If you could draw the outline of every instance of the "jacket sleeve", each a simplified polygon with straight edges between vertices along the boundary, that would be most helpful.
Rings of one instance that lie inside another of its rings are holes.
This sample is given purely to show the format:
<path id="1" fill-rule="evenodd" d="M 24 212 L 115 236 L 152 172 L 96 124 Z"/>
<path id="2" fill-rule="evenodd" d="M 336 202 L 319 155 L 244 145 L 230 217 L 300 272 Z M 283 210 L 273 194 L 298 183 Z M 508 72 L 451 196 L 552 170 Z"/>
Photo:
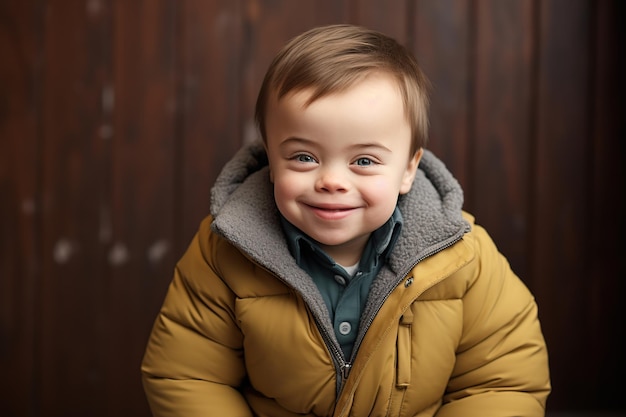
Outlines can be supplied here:
<path id="1" fill-rule="evenodd" d="M 202 223 L 200 230 L 179 262 L 161 309 L 151 332 L 141 367 L 145 392 L 154 417 L 237 416 L 248 416 L 252 414 L 245 400 L 238 389 L 245 377 L 245 373 L 242 355 L 242 337 L 234 318 L 234 295 L 228 287 L 219 277 L 219 273 L 213 261 L 216 255 L 216 243 L 218 239 L 210 234 L 210 218 Z"/>
<path id="2" fill-rule="evenodd" d="M 479 226 L 473 226 L 476 237 L 476 268 L 473 268 L 471 284 L 463 300 L 463 334 L 457 350 L 457 359 L 438 417 L 504 417 L 508 416 L 535 417 L 544 417 L 546 400 L 550 390 L 550 383 L 547 350 L 538 319 L 537 306 L 533 297 L 521 280 L 513 273 L 507 261 L 498 251 L 486 232 Z"/>

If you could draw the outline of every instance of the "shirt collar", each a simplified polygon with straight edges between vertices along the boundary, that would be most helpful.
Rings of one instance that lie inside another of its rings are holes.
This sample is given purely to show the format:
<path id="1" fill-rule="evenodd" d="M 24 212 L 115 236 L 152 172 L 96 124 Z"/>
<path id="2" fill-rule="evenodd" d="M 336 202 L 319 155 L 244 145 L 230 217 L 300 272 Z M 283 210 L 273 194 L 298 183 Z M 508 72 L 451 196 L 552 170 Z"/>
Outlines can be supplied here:
<path id="1" fill-rule="evenodd" d="M 386 258 L 393 248 L 400 234 L 403 221 L 400 210 L 396 207 L 391 217 L 380 227 L 372 233 L 364 251 L 362 259 L 368 260 L 369 265 L 376 266 L 384 253 L 386 261 Z M 285 235 L 290 252 L 300 266 L 303 254 L 302 245 L 307 245 L 310 250 L 320 257 L 322 261 L 332 267 L 336 264 L 333 259 L 322 250 L 318 242 L 311 238 L 280 215 L 281 224 Z"/>

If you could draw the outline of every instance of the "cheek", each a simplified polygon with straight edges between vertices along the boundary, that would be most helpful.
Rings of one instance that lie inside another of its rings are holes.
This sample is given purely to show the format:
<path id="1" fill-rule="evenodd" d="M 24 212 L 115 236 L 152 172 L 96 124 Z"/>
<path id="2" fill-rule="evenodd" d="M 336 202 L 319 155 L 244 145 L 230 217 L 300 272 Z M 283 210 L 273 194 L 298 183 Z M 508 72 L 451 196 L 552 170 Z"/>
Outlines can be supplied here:
<path id="1" fill-rule="evenodd" d="M 397 184 L 393 181 L 388 178 L 378 178 L 372 179 L 366 187 L 362 189 L 362 194 L 364 194 L 369 201 L 376 202 L 383 202 L 391 200 L 395 201 L 394 197 L 397 197 Z"/>
<path id="2" fill-rule="evenodd" d="M 277 203 L 283 203 L 289 200 L 293 199 L 300 193 L 303 186 L 303 181 L 298 181 L 298 179 L 288 175 L 280 175 L 274 179 L 274 192 Z"/>

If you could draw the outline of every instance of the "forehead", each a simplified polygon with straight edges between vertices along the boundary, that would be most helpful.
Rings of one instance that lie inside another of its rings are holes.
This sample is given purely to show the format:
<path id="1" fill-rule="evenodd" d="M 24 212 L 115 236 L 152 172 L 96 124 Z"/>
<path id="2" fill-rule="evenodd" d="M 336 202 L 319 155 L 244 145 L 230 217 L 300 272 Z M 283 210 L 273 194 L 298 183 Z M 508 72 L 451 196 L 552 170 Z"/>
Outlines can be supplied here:
<path id="1" fill-rule="evenodd" d="M 321 91 L 314 86 L 296 89 L 288 92 L 282 96 L 275 91 L 271 93 L 268 102 L 268 111 L 273 111 L 289 107 L 291 111 L 309 112 L 320 108 L 336 106 L 349 106 L 352 111 L 363 111 L 383 105 L 393 105 L 395 111 L 398 105 L 404 108 L 401 92 L 396 81 L 391 76 L 384 74 L 371 74 L 353 83 L 334 90 Z M 337 111 L 346 110 L 340 107 Z"/>
<path id="2" fill-rule="evenodd" d="M 374 105 L 383 101 L 389 104 L 401 105 L 403 114 L 405 109 L 402 94 L 398 80 L 392 75 L 386 72 L 379 71 L 363 73 L 347 82 L 335 84 L 331 86 L 323 85 L 315 85 L 295 87 L 288 90 L 283 86 L 270 91 L 267 102 L 269 112 L 288 105 L 293 110 L 306 111 L 311 107 L 315 108 L 319 102 L 332 102 L 338 105 L 345 104 L 349 102 L 353 105 L 365 104 Z"/>

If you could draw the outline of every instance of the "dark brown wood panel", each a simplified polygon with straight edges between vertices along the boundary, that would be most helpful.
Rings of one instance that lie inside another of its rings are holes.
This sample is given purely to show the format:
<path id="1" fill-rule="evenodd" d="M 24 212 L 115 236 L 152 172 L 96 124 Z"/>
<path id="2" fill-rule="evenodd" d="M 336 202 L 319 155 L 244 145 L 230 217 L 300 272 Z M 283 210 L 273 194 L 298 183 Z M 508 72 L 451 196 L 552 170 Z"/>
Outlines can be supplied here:
<path id="1" fill-rule="evenodd" d="M 195 233 L 201 220 L 209 213 L 210 199 L 210 187 L 224 164 L 241 145 L 245 127 L 240 124 L 241 73 L 244 45 L 243 1 L 208 2 L 203 0 L 180 2 L 179 21 L 179 32 L 178 107 L 180 128 L 177 139 L 181 159 L 178 163 L 181 177 L 177 197 L 183 224 L 178 247 L 185 247 Z"/>
<path id="2" fill-rule="evenodd" d="M 408 44 L 409 40 L 410 32 L 407 27 L 410 23 L 411 16 L 408 12 L 410 11 L 410 1 L 404 0 L 396 0 L 383 3 L 378 0 L 354 0 L 352 3 L 351 18 L 351 22 L 360 25 L 382 32 L 397 39 L 401 43 Z"/>
<path id="3" fill-rule="evenodd" d="M 181 223 L 175 219 L 177 199 L 176 167 L 179 161 L 177 129 L 177 82 L 178 2 L 174 0 L 160 0 L 148 2 L 114 2 L 114 36 L 112 46 L 116 53 L 113 82 L 108 88 L 113 89 L 114 99 L 107 111 L 111 113 L 113 131 L 109 140 L 112 144 L 111 167 L 110 239 L 107 243 L 107 266 L 110 272 L 102 296 L 104 303 L 104 319 L 102 360 L 105 365 L 103 415 L 141 415 L 147 412 L 146 403 L 138 400 L 144 396 L 140 378 L 140 364 L 149 332 L 173 272 L 173 265 L 178 255 L 176 237 L 176 229 Z"/>
<path id="4" fill-rule="evenodd" d="M 623 393 L 623 385 L 604 383 L 614 379 L 616 371 L 626 369 L 626 315 L 621 307 L 622 294 L 626 294 L 626 269 L 623 265 L 623 257 L 626 252 L 623 238 L 626 234 L 626 199 L 618 184 L 623 184 L 626 174 L 623 159 L 626 154 L 624 111 L 624 80 L 620 77 L 624 74 L 625 38 L 619 27 L 624 16 L 624 2 L 599 1 L 594 3 L 594 26 L 596 31 L 592 39 L 593 56 L 589 59 L 594 64 L 592 84 L 592 110 L 589 116 L 592 124 L 590 157 L 592 165 L 591 211 L 588 222 L 591 231 L 588 256 L 589 264 L 587 319 L 590 325 L 588 357 L 597 359 L 588 376 L 589 384 L 594 390 L 595 401 L 602 404 L 620 404 Z"/>
<path id="5" fill-rule="evenodd" d="M 466 192 L 466 208 L 472 208 L 472 191 L 469 187 L 470 179 L 471 139 L 470 106 L 472 94 L 471 37 L 471 3 L 463 0 L 417 0 L 415 4 L 413 30 L 412 35 L 415 54 L 422 68 L 432 84 L 431 102 L 430 137 L 427 147 L 435 152 L 449 167 L 458 179 Z"/>
<path id="6" fill-rule="evenodd" d="M 518 275 L 525 279 L 528 274 L 526 266 L 529 226 L 529 192 L 530 142 L 533 132 L 532 96 L 534 40 L 535 33 L 533 29 L 534 3 L 525 0 L 507 1 L 490 0 L 476 3 L 475 74 L 473 102 L 474 125 L 473 140 L 470 151 L 472 168 L 471 183 L 472 201 L 477 222 L 485 226 Z"/>
<path id="7" fill-rule="evenodd" d="M 107 199 L 108 182 L 109 144 L 100 137 L 102 122 L 102 93 L 110 66 L 109 38 L 110 34 L 110 17 L 99 7 L 103 4 L 91 2 L 99 8 L 85 8 L 85 2 L 51 2 L 45 5 L 43 98 L 41 126 L 43 135 L 42 232 L 43 243 L 41 289 L 42 332 L 40 350 L 42 369 L 32 380 L 41 383 L 41 414 L 46 415 L 98 415 L 92 404 L 104 403 L 105 376 L 102 359 L 104 340 L 102 332 L 106 317 L 106 305 L 102 296 L 107 283 L 105 252 L 98 239 L 102 203 Z"/>
<path id="8" fill-rule="evenodd" d="M 40 211 L 39 176 L 40 164 L 39 155 L 40 137 L 37 121 L 39 116 L 41 95 L 41 68 L 40 63 L 42 16 L 41 12 L 33 0 L 20 2 L 1 2 L 0 7 L 0 227 L 0 366 L 3 376 L 0 380 L 0 415 L 13 416 L 34 414 L 37 409 L 33 401 L 37 399 L 38 387 L 31 378 L 40 371 L 35 357 L 35 350 L 39 336 L 40 324 L 38 315 L 40 264 L 39 249 L 40 239 L 38 218 Z"/>
<path id="9" fill-rule="evenodd" d="M 535 143 L 533 143 L 533 233 L 531 237 L 532 255 L 529 275 L 538 300 L 551 358 L 552 376 L 555 390 L 551 398 L 552 404 L 570 404 L 574 407 L 591 406 L 590 388 L 581 376 L 591 374 L 598 362 L 587 360 L 586 355 L 591 340 L 587 337 L 593 323 L 587 321 L 589 278 L 588 248 L 584 245 L 589 241 L 589 215 L 592 160 L 589 156 L 591 125 L 588 116 L 592 113 L 590 90 L 590 61 L 592 57 L 590 45 L 590 4 L 583 0 L 540 2 L 538 73 L 536 118 L 537 122 Z"/>

